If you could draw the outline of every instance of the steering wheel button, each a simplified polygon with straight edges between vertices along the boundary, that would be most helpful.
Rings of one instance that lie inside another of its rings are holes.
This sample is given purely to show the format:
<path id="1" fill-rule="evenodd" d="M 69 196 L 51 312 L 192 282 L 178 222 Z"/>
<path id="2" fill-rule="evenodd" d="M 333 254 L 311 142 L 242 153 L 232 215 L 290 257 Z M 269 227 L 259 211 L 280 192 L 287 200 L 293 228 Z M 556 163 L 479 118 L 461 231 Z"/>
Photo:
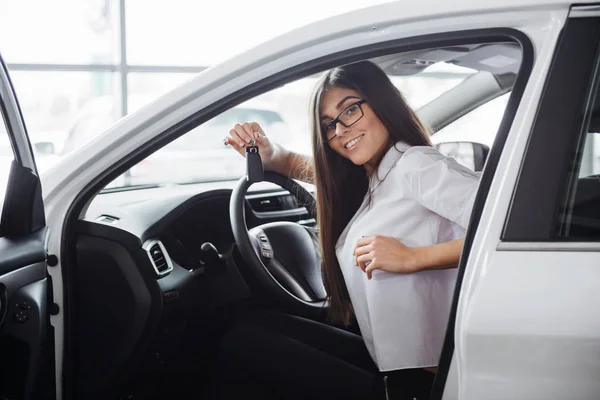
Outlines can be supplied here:
<path id="1" fill-rule="evenodd" d="M 14 314 L 14 320 L 19 323 L 23 323 L 27 321 L 28 320 L 28 316 L 23 312 L 19 312 Z"/>
<path id="2" fill-rule="evenodd" d="M 261 246 L 262 249 L 265 250 L 271 251 L 272 249 L 272 248 L 269 243 L 262 243 Z"/>
<path id="3" fill-rule="evenodd" d="M 262 253 L 263 257 L 268 258 L 272 258 L 272 252 L 263 250 Z"/>
<path id="4" fill-rule="evenodd" d="M 266 236 L 262 235 L 259 237 L 261 242 L 266 243 L 268 242 L 268 240 Z"/>

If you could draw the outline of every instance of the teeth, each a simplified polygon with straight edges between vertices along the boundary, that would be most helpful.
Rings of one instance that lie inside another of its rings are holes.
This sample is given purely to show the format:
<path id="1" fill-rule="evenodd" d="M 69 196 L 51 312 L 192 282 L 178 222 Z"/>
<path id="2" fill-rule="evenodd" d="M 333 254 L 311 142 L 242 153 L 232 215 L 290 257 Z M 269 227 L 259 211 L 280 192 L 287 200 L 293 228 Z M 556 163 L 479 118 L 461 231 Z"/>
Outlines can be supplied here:
<path id="1" fill-rule="evenodd" d="M 359 137 L 353 140 L 346 145 L 345 148 L 348 149 L 352 147 L 361 140 L 362 136 L 359 136 Z"/>

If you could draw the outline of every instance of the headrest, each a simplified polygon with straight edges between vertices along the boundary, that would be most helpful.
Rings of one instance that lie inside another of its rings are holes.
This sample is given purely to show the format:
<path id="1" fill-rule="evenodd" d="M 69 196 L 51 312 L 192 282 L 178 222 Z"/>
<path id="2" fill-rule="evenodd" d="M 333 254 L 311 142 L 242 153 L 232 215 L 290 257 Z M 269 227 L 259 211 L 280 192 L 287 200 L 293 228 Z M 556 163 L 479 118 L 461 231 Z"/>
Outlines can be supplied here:
<path id="1" fill-rule="evenodd" d="M 489 147 L 481 143 L 461 141 L 459 142 L 447 142 L 436 144 L 437 149 L 443 154 L 447 156 L 455 159 L 460 163 L 475 171 L 482 171 L 489 152 Z"/>

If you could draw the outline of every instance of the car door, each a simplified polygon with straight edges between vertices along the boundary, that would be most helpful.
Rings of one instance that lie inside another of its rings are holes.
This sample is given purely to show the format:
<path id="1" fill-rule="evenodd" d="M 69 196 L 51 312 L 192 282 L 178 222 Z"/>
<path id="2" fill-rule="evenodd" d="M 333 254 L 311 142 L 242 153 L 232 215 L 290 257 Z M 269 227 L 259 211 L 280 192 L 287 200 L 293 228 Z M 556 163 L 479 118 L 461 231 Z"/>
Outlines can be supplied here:
<path id="1" fill-rule="evenodd" d="M 0 224 L 0 399 L 54 399 L 54 345 L 49 315 L 51 308 L 51 284 L 47 272 L 47 255 L 46 246 L 48 234 L 45 219 L 41 188 L 33 154 L 24 123 L 5 64 L 0 57 L 0 100 L 2 119 L 0 130 L 0 201 L 2 209 Z"/>
<path id="2" fill-rule="evenodd" d="M 487 228 L 474 234 L 456 309 L 455 320 L 449 331 L 455 344 L 453 362 L 457 385 L 455 395 L 445 394 L 444 399 L 546 399 L 550 398 L 591 399 L 600 397 L 600 321 L 597 310 L 600 303 L 600 227 L 599 132 L 598 74 L 600 66 L 600 7 L 572 7 L 562 31 L 544 83 L 537 86 L 542 95 L 518 111 L 516 127 L 509 134 L 481 216 L 480 225 Z"/>

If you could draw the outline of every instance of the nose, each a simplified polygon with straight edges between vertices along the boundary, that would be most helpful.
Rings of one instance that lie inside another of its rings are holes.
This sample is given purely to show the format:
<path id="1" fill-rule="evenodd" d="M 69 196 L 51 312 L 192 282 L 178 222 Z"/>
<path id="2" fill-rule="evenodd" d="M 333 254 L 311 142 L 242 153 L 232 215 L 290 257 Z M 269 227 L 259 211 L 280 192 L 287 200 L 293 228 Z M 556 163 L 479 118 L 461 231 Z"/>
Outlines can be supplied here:
<path id="1" fill-rule="evenodd" d="M 336 136 L 339 136 L 344 134 L 348 132 L 349 130 L 349 128 L 345 127 L 342 123 L 338 121 L 336 124 L 336 131 L 335 129 Z"/>

